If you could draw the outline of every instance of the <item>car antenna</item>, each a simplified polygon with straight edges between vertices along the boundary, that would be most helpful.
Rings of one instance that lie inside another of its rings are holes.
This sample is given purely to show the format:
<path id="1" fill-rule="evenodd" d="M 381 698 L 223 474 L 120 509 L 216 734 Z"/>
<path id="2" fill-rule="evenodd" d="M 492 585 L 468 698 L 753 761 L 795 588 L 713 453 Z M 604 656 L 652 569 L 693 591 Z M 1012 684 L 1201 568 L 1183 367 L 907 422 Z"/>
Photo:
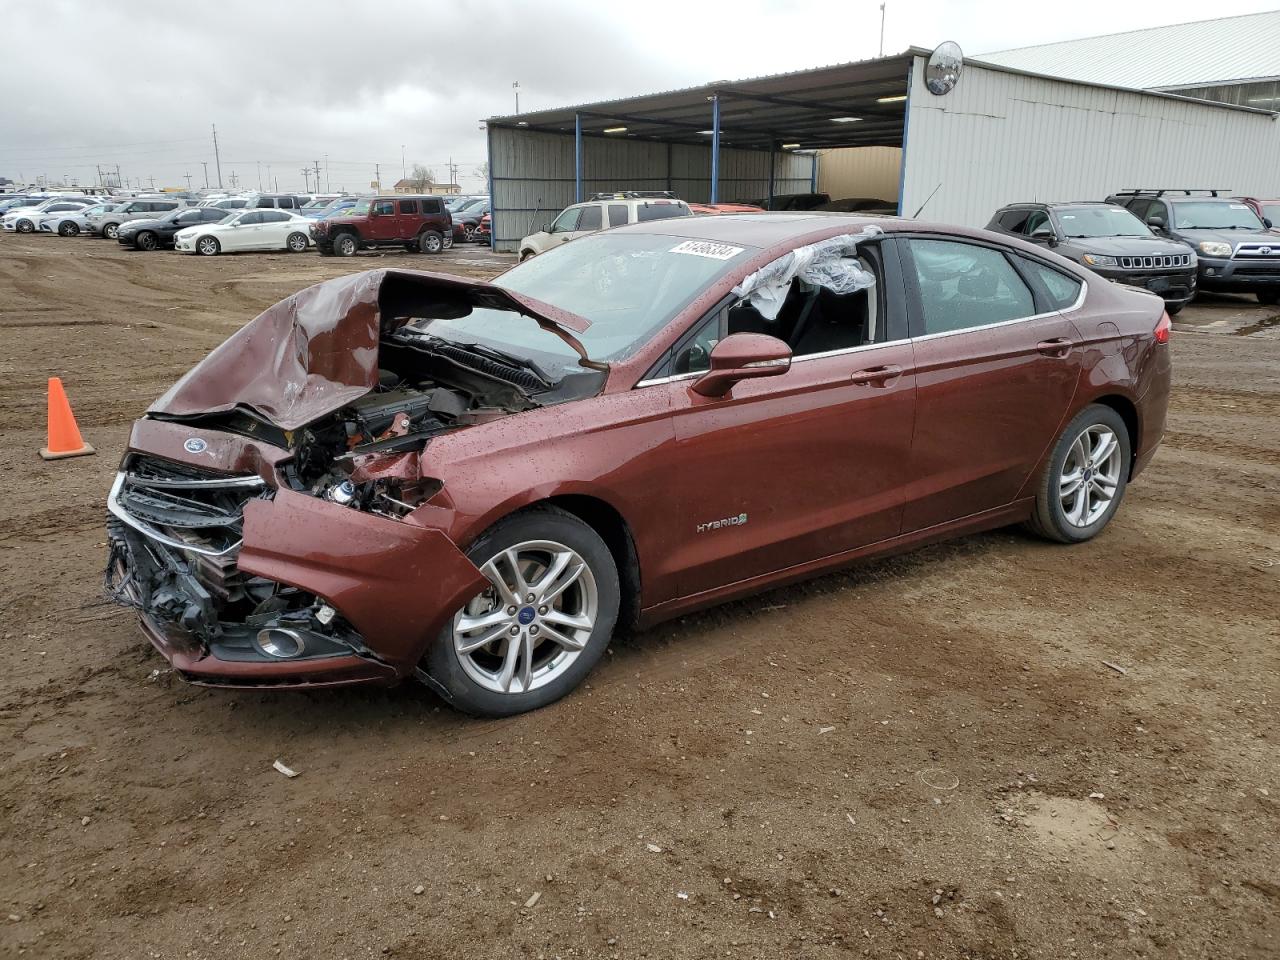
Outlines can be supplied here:
<path id="1" fill-rule="evenodd" d="M 928 203 L 941 187 L 942 183 L 940 182 L 916 211 L 911 218 L 914 219 L 918 218 L 920 214 L 927 205 Z"/>

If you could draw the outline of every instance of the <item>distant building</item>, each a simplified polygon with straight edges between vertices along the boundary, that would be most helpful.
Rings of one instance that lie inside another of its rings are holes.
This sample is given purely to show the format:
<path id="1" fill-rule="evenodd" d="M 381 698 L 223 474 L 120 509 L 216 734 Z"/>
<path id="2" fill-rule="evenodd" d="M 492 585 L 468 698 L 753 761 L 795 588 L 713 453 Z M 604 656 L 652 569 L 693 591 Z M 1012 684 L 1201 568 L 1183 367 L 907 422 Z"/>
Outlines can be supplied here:
<path id="1" fill-rule="evenodd" d="M 1272 110 L 1280 109 L 1280 10 L 1151 28 L 977 55 L 978 60 L 1008 68 L 1096 84 L 1153 90 L 1222 103 Z"/>
<path id="2" fill-rule="evenodd" d="M 445 184 L 408 178 L 398 180 L 393 187 L 393 192 L 400 194 L 426 194 L 455 195 L 461 192 L 459 185 L 451 183 Z"/>

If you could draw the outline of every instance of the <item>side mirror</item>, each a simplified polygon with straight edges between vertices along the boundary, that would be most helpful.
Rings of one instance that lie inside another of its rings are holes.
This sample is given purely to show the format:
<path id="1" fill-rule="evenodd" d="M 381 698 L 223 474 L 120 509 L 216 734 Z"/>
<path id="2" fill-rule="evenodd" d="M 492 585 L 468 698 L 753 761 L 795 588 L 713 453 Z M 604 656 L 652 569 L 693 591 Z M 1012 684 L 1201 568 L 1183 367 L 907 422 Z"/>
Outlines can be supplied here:
<path id="1" fill-rule="evenodd" d="M 1029 239 L 1033 242 L 1040 243 L 1044 243 L 1049 246 L 1056 246 L 1058 242 L 1056 235 L 1052 228 L 1046 225 L 1038 228 L 1029 235 Z"/>
<path id="2" fill-rule="evenodd" d="M 1165 226 L 1165 222 L 1163 218 L 1157 215 L 1147 218 L 1147 225 L 1154 230 L 1163 231 Z"/>
<path id="3" fill-rule="evenodd" d="M 1274 225 L 1270 218 L 1263 217 L 1262 221 L 1265 227 L 1269 229 L 1273 228 Z"/>
<path id="4" fill-rule="evenodd" d="M 791 348 L 780 339 L 764 334 L 739 333 L 730 335 L 715 345 L 710 355 L 710 369 L 693 383 L 692 389 L 695 393 L 707 397 L 723 397 L 740 380 L 781 375 L 789 370 L 792 358 Z"/>

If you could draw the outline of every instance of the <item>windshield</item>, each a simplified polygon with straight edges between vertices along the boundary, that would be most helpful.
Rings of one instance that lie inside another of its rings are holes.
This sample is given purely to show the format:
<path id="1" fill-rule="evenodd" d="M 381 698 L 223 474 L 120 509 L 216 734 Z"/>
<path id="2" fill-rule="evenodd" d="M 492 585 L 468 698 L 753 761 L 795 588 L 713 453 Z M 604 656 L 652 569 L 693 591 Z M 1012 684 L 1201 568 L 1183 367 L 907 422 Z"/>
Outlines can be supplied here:
<path id="1" fill-rule="evenodd" d="M 496 285 L 543 301 L 588 319 L 592 326 L 576 335 L 593 360 L 619 360 L 631 355 L 716 280 L 747 259 L 756 249 L 715 243 L 713 253 L 696 252 L 696 246 L 675 236 L 605 232 L 578 239 L 520 264 L 493 281 Z M 577 354 L 560 337 L 506 311 L 478 308 L 460 319 L 421 321 L 410 328 L 458 343 L 477 343 L 531 360 L 557 378 L 579 370 Z"/>
<path id="2" fill-rule="evenodd" d="M 366 216 L 369 212 L 374 198 L 361 198 L 345 212 L 345 215 L 358 216 Z"/>
<path id="3" fill-rule="evenodd" d="M 1064 235 L 1071 238 L 1108 237 L 1149 237 L 1154 235 L 1136 216 L 1124 208 L 1105 206 L 1080 206 L 1060 209 L 1056 214 Z"/>
<path id="4" fill-rule="evenodd" d="M 1264 226 L 1252 209 L 1245 204 L 1222 200 L 1172 201 L 1174 226 L 1179 229 L 1228 229 L 1263 230 Z"/>

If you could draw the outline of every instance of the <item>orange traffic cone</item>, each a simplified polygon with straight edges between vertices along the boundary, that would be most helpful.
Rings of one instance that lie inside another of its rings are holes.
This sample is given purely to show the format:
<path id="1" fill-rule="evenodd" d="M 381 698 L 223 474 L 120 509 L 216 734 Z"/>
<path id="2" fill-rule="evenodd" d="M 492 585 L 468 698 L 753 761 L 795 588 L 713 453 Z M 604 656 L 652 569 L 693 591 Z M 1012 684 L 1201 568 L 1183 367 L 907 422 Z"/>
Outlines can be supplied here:
<path id="1" fill-rule="evenodd" d="M 53 377 L 48 380 L 48 446 L 40 451 L 40 455 L 47 460 L 60 459 L 96 453 L 93 447 L 84 443 L 73 415 L 60 378 Z"/>

